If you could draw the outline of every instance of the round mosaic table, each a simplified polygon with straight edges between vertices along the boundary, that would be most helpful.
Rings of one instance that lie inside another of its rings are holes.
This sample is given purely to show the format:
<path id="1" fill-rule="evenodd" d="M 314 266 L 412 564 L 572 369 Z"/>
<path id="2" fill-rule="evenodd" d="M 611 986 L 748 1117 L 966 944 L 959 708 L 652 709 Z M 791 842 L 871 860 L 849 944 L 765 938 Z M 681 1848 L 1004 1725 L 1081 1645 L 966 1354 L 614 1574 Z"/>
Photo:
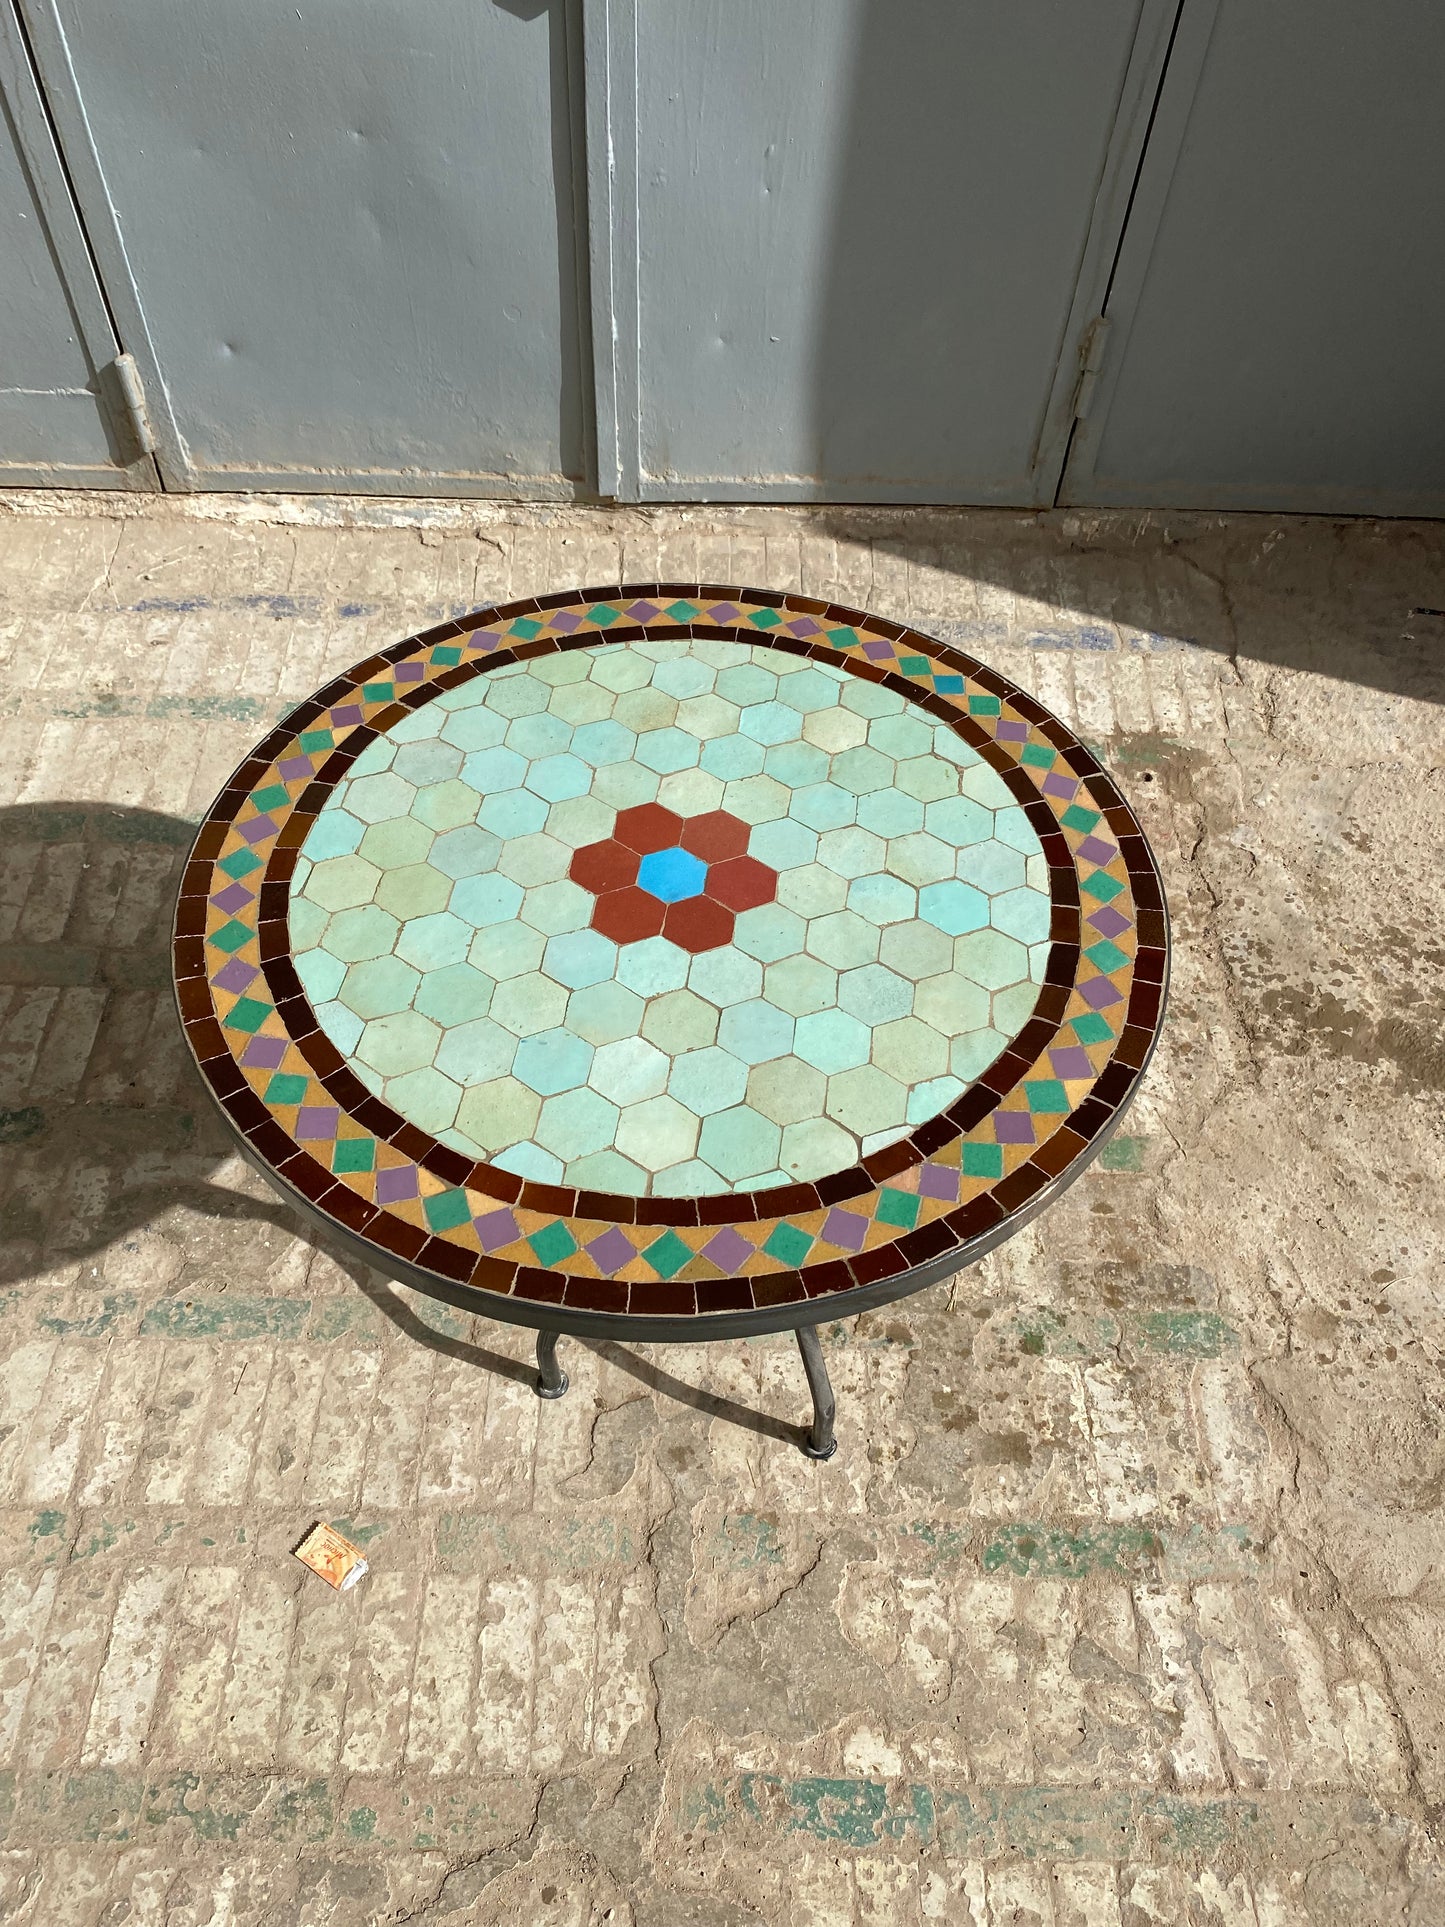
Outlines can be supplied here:
<path id="1" fill-rule="evenodd" d="M 1100 1148 L 1136 1088 L 1161 1023 L 1168 965 L 1167 909 L 1138 821 L 1089 750 L 1031 697 L 957 649 L 879 618 L 798 596 L 704 584 L 573 591 L 485 610 L 385 648 L 293 711 L 238 768 L 201 828 L 181 883 L 174 951 L 178 1005 L 193 1056 L 245 1151 L 288 1197 L 361 1259 L 455 1305 L 538 1329 L 539 1392 L 560 1396 L 559 1332 L 673 1341 L 796 1329 L 814 1399 L 807 1450 L 832 1452 L 832 1401 L 816 1327 L 912 1291 L 970 1264 L 1046 1206 Z"/>

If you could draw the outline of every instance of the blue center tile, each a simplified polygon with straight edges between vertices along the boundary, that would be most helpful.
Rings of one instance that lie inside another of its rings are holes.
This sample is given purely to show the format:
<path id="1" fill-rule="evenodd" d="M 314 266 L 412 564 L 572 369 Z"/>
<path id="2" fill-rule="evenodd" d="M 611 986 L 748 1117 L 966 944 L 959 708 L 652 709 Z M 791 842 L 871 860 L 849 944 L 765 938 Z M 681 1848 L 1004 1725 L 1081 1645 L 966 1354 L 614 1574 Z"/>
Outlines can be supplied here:
<path id="1" fill-rule="evenodd" d="M 700 858 L 677 846 L 643 856 L 638 873 L 638 882 L 641 887 L 665 903 L 672 903 L 699 895 L 703 890 L 707 866 Z"/>

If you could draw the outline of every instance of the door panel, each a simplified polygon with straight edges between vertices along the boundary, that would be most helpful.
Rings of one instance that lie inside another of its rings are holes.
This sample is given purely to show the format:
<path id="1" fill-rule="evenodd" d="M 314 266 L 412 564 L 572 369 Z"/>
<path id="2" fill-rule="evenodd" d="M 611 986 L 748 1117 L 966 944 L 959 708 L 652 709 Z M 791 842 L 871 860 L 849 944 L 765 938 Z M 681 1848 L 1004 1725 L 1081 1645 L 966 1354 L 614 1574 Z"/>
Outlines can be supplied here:
<path id="1" fill-rule="evenodd" d="M 0 2 L 0 261 L 0 485 L 51 484 L 97 487 L 154 486 L 154 472 L 110 425 L 98 372 L 115 360 L 115 341 L 31 70 L 27 50 L 7 0 Z"/>
<path id="2" fill-rule="evenodd" d="M 635 496 L 1016 502 L 1051 499 L 1058 462 L 1040 461 L 1062 363 L 1072 362 L 1075 294 L 1101 207 L 1116 230 L 1124 209 L 1108 200 L 1119 111 L 1153 95 L 1137 68 L 1160 65 L 1172 7 L 1129 0 L 1019 0 L 1005 8 L 979 0 L 610 0 L 606 68 L 612 80 L 609 140 L 615 169 L 606 278 L 619 330 L 612 393 L 602 380 L 600 445 L 615 428 L 619 490 Z"/>
<path id="3" fill-rule="evenodd" d="M 584 375 L 591 386 L 576 264 L 581 208 L 573 186 L 575 61 L 567 0 L 309 0 L 299 8 L 289 0 L 152 0 L 125 7 L 95 0 L 30 0 L 44 74 L 68 145 L 92 146 L 115 245 L 101 256 L 107 275 L 129 276 L 137 318 L 179 435 L 176 481 L 202 487 L 278 486 L 541 494 L 570 492 L 585 470 Z"/>
<path id="4" fill-rule="evenodd" d="M 1271 0 L 1187 0 L 1111 293 L 1108 357 L 1090 414 L 1076 432 L 1062 495 L 1069 503 L 1435 514 L 1445 512 L 1445 152 L 1440 109 L 1445 15 L 1414 0 Z"/>

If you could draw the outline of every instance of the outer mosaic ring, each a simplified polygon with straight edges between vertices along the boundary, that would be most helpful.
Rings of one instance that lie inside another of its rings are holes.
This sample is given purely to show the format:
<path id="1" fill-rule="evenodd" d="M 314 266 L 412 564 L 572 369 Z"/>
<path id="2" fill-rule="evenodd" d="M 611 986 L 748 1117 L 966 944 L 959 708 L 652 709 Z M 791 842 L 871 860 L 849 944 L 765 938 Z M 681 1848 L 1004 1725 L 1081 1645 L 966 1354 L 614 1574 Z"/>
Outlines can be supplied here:
<path id="1" fill-rule="evenodd" d="M 337 679 L 285 718 L 236 770 L 201 827 L 182 878 L 175 923 L 174 966 L 178 1010 L 196 1063 L 250 1160 L 354 1255 L 427 1292 L 485 1315 L 537 1327 L 668 1340 L 779 1330 L 852 1313 L 909 1293 L 976 1260 L 1041 1211 L 1096 1156 L 1136 1089 L 1162 1023 L 1169 964 L 1168 914 L 1156 865 L 1136 818 L 1088 748 L 1031 697 L 962 651 L 891 622 L 809 598 L 716 585 L 659 584 L 577 591 L 483 610 L 394 644 Z M 814 659 L 890 689 L 954 730 L 999 775 L 1032 823 L 1048 864 L 1051 910 L 1048 963 L 1032 1017 L 954 1103 L 901 1140 L 815 1182 L 685 1199 L 604 1195 L 528 1180 L 439 1143 L 366 1089 L 318 1023 L 291 959 L 287 917 L 291 878 L 311 823 L 367 744 L 439 693 L 506 664 L 578 647 L 642 639 L 740 641 Z M 365 1141 L 369 1162 L 343 1154 Z"/>

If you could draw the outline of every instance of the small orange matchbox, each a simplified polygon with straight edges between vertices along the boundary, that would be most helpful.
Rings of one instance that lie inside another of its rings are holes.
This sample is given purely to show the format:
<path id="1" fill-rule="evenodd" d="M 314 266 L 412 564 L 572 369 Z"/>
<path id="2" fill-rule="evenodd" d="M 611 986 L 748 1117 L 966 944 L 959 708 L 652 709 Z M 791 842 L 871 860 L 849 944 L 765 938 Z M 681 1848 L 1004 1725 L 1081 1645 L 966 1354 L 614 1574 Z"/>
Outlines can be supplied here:
<path id="1" fill-rule="evenodd" d="M 335 1589 L 348 1590 L 368 1572 L 368 1564 L 360 1549 L 346 1539 L 329 1524 L 318 1521 L 295 1549 L 294 1555 Z"/>

